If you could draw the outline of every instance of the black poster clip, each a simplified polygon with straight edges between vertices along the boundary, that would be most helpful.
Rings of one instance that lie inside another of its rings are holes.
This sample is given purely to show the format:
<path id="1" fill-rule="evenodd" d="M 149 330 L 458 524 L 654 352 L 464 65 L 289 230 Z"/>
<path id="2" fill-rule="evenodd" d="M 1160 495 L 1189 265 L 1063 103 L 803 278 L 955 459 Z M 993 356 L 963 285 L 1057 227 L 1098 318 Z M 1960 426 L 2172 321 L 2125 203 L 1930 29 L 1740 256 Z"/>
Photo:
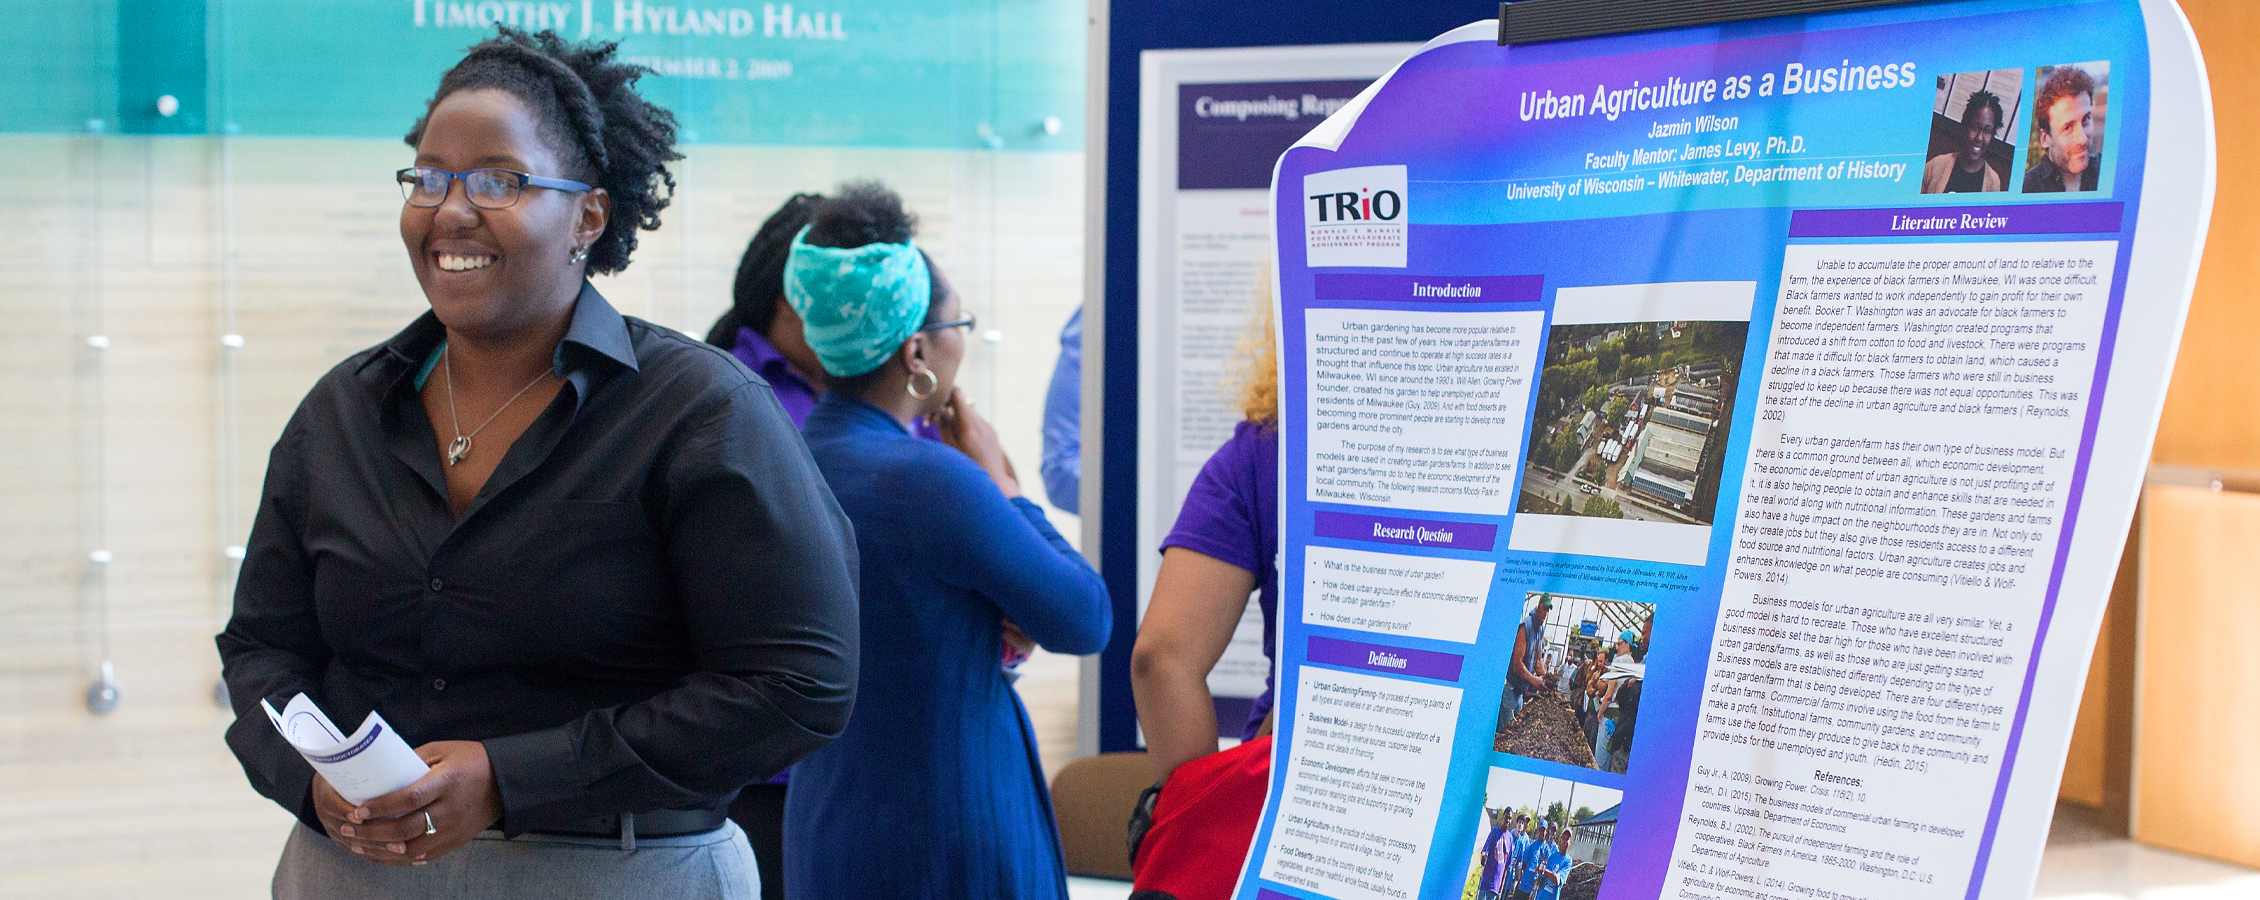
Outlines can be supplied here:
<path id="1" fill-rule="evenodd" d="M 1705 25 L 1750 19 L 1808 14 L 1912 2 L 1917 0 L 1523 0 L 1500 3 L 1498 45 L 1519 45 L 1630 32 Z"/>

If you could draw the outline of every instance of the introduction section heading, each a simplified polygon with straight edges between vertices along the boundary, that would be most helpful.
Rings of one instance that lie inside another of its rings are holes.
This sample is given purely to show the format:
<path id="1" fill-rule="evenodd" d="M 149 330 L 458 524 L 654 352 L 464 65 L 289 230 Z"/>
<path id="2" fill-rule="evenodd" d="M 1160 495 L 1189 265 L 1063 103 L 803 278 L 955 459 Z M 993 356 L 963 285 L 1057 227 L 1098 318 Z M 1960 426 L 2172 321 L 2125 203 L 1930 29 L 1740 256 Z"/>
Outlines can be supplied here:
<path id="1" fill-rule="evenodd" d="M 1497 276 L 1451 277 L 1344 274 L 1315 274 L 1315 298 L 1325 300 L 1427 301 L 1514 302 L 1537 302 L 1541 297 L 1543 282 L 1540 276 Z"/>

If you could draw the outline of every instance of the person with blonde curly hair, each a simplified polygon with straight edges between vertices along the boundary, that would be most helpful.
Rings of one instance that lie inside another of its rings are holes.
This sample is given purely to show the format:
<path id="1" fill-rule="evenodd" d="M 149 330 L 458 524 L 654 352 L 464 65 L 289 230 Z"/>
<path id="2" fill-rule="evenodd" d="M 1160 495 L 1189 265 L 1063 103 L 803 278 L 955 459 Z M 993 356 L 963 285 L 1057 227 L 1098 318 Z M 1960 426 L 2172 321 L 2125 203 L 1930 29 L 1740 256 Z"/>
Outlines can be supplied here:
<path id="1" fill-rule="evenodd" d="M 1260 810 L 1262 792 L 1245 789 L 1268 771 L 1264 756 L 1240 757 L 1248 750 L 1261 754 L 1270 730 L 1276 664 L 1238 734 L 1244 748 L 1219 755 L 1219 718 L 1205 679 L 1226 650 L 1253 592 L 1263 615 L 1265 656 L 1274 655 L 1278 597 L 1279 366 L 1269 293 L 1256 297 L 1257 317 L 1241 346 L 1236 400 L 1243 416 L 1231 437 L 1205 462 L 1162 545 L 1163 561 L 1134 646 L 1131 665 L 1134 699 L 1157 783 L 1142 796 L 1129 828 L 1136 888 L 1187 898 L 1223 895 L 1238 869 L 1204 847 L 1246 847 Z"/>
<path id="2" fill-rule="evenodd" d="M 1164 779 L 1180 764 L 1218 750 L 1219 728 L 1206 677 L 1225 651 L 1252 592 L 1256 592 L 1265 622 L 1265 654 L 1271 656 L 1279 589 L 1275 560 L 1278 550 L 1278 360 L 1270 304 L 1266 297 L 1241 348 L 1237 403 L 1243 416 L 1230 439 L 1205 462 L 1162 545 L 1163 561 L 1131 656 L 1134 698 L 1157 779 Z M 1272 707 L 1272 675 L 1267 675 L 1265 694 L 1258 697 L 1238 737 L 1246 741 L 1259 735 Z"/>

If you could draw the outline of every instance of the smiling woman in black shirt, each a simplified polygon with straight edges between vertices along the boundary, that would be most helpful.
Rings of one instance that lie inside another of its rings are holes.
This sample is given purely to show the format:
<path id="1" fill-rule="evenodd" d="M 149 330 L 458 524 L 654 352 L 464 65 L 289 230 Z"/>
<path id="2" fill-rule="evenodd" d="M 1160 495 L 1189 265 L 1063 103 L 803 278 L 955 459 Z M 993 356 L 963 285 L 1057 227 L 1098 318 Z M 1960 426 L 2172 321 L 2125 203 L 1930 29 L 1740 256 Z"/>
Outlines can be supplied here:
<path id="1" fill-rule="evenodd" d="M 826 743 L 846 726 L 857 666 L 854 543 L 847 523 L 770 388 L 719 349 L 617 313 L 584 278 L 626 267 L 638 228 L 654 228 L 671 186 L 673 119 L 633 93 L 637 69 L 615 62 L 611 45 L 580 46 L 506 30 L 450 70 L 414 131 L 415 166 L 403 170 L 401 233 L 431 310 L 391 340 L 340 363 L 304 399 L 275 447 L 229 624 L 218 640 L 238 718 L 227 737 L 255 788 L 300 817 L 273 884 L 278 897 L 754 896 L 753 860 L 722 811 L 739 786 L 767 778 Z M 284 702 L 302 691 L 343 723 L 379 710 L 433 768 L 419 783 L 357 806 L 342 799 L 273 730 L 257 701 Z"/>

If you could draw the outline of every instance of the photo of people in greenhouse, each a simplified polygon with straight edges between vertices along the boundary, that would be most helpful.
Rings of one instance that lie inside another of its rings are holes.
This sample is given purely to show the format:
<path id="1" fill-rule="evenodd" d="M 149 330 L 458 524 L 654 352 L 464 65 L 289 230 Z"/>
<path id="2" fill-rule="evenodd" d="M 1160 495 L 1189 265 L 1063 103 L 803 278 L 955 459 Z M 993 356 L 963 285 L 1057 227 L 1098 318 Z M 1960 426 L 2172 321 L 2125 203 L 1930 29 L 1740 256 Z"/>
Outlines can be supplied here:
<path id="1" fill-rule="evenodd" d="M 1625 772 L 1633 744 L 1654 614 L 1653 604 L 1535 591 L 1527 593 L 1515 636 L 1508 675 L 1502 690 L 1494 744 L 1496 752 L 1617 773 Z"/>

